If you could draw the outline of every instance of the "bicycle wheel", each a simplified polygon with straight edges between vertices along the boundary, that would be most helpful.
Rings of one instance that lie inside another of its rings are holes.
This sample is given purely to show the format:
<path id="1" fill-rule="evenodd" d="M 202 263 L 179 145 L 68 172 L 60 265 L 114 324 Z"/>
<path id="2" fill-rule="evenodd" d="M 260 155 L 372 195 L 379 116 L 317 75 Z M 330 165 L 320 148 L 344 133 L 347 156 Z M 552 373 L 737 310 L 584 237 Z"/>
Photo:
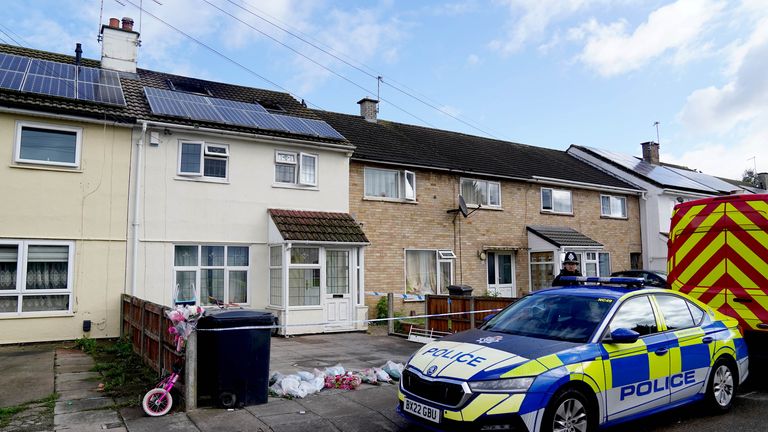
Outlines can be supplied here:
<path id="1" fill-rule="evenodd" d="M 156 388 L 147 392 L 144 397 L 142 403 L 142 408 L 147 415 L 155 417 L 158 416 L 163 416 L 169 412 L 173 404 L 173 400 L 170 392 L 162 388 Z"/>

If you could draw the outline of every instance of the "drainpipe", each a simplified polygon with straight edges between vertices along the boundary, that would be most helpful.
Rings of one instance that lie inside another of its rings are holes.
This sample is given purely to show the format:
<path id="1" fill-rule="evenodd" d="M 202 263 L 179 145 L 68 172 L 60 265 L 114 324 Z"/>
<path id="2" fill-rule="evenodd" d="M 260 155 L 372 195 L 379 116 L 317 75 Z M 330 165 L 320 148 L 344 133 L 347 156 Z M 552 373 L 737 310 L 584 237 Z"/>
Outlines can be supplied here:
<path id="1" fill-rule="evenodd" d="M 139 223 L 140 211 L 140 196 L 143 164 L 142 166 L 144 139 L 147 129 L 147 123 L 142 121 L 142 127 L 141 134 L 137 142 L 137 147 L 136 166 L 134 183 L 135 187 L 134 192 L 134 208 L 132 224 L 133 233 L 132 242 L 131 280 L 131 295 L 136 296 L 137 279 L 138 265 L 137 267 L 139 239 L 138 241 L 140 222 Z"/>

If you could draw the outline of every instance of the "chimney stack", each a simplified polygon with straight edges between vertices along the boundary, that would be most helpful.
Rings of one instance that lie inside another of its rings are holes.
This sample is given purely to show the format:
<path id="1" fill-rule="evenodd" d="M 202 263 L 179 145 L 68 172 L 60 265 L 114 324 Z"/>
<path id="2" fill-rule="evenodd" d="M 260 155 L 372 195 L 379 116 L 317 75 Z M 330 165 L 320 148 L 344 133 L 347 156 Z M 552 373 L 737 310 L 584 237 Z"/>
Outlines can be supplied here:
<path id="1" fill-rule="evenodd" d="M 768 172 L 762 172 L 756 174 L 758 180 L 760 184 L 759 187 L 765 190 L 768 190 Z"/>
<path id="2" fill-rule="evenodd" d="M 659 160 L 659 144 L 652 141 L 641 143 L 642 149 L 642 156 L 643 160 L 651 164 L 658 165 L 660 161 Z"/>
<path id="3" fill-rule="evenodd" d="M 75 64 L 76 66 L 80 66 L 82 57 L 82 48 L 81 43 L 76 43 L 76 47 L 75 52 L 76 56 L 75 57 Z"/>
<path id="4" fill-rule="evenodd" d="M 107 69 L 118 71 L 136 73 L 137 50 L 140 43 L 139 38 L 139 33 L 133 31 L 133 19 L 125 16 L 122 20 L 122 27 L 120 26 L 121 22 L 118 18 L 109 18 L 109 25 L 103 25 L 101 29 L 101 39 L 102 46 L 101 67 Z"/>
<path id="5" fill-rule="evenodd" d="M 360 106 L 361 116 L 367 121 L 375 123 L 377 122 L 378 104 L 379 101 L 371 98 L 366 97 L 357 102 Z"/>

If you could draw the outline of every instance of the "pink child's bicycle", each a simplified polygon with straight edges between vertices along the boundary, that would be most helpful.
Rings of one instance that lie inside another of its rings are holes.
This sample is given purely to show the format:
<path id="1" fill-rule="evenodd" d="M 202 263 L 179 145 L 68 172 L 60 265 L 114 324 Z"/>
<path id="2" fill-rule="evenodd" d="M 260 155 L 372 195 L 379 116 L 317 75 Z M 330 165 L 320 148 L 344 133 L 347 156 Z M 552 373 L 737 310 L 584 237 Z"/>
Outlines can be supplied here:
<path id="1" fill-rule="evenodd" d="M 168 413 L 172 407 L 173 403 L 173 399 L 171 391 L 179 378 L 183 364 L 179 359 L 173 366 L 171 373 L 163 378 L 155 387 L 147 392 L 143 398 L 142 403 L 142 408 L 147 415 L 154 417 L 162 416 Z M 175 324 L 167 330 L 175 336 L 176 351 L 180 353 L 189 334 L 193 331 L 197 321 L 204 313 L 203 309 L 193 306 L 185 309 L 181 308 L 167 312 L 168 317 Z"/>

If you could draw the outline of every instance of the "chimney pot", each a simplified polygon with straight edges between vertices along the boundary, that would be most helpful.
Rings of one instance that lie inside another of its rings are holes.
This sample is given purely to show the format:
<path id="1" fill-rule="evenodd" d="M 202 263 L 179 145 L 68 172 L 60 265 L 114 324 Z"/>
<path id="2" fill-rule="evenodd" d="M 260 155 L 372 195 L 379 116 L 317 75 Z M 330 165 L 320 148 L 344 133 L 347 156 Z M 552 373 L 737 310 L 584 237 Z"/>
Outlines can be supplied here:
<path id="1" fill-rule="evenodd" d="M 75 60 L 75 65 L 79 66 L 81 62 L 82 56 L 82 48 L 81 43 L 76 43 L 76 47 L 75 52 L 76 55 Z"/>
<path id="2" fill-rule="evenodd" d="M 656 165 L 660 164 L 659 153 L 659 144 L 652 141 L 641 143 L 642 149 L 642 156 L 643 160 L 649 163 Z"/>
<path id="3" fill-rule="evenodd" d="M 367 121 L 375 123 L 377 122 L 378 104 L 379 101 L 371 98 L 366 97 L 357 102 L 360 105 L 361 115 Z"/>
<path id="4" fill-rule="evenodd" d="M 122 29 L 128 31 L 133 31 L 134 20 L 132 18 L 128 17 L 123 17 L 122 20 Z"/>
<path id="5" fill-rule="evenodd" d="M 120 26 L 120 20 L 117 18 L 110 18 L 109 21 L 109 27 L 114 28 L 119 28 Z"/>

